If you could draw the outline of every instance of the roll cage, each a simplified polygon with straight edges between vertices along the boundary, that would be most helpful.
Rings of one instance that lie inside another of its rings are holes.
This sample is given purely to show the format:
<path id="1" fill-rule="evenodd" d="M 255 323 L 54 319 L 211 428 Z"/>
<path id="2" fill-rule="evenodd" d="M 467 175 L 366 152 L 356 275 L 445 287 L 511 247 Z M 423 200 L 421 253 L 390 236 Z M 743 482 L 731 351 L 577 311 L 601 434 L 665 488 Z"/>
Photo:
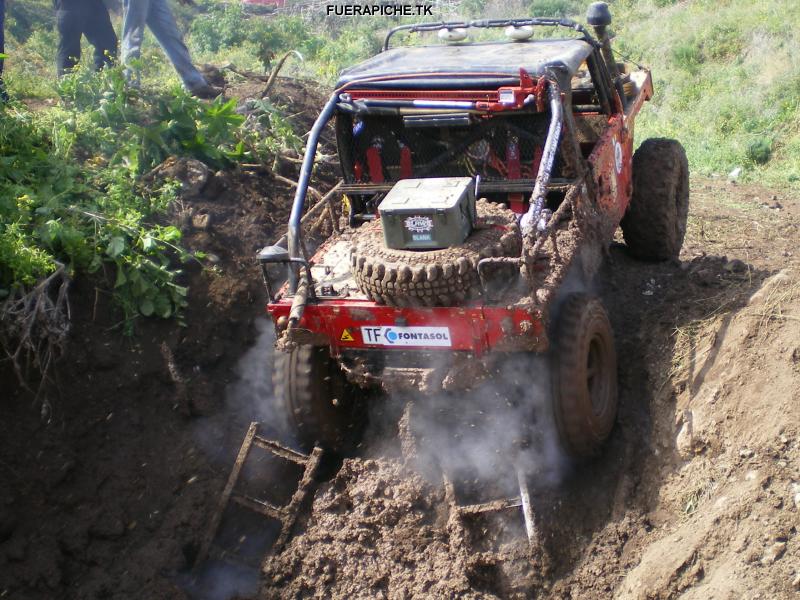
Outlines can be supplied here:
<path id="1" fill-rule="evenodd" d="M 267 253 L 260 257 L 262 265 L 269 262 L 289 263 L 288 294 L 298 296 L 313 295 L 313 281 L 301 282 L 299 269 L 305 264 L 306 279 L 310 279 L 310 271 L 301 237 L 301 221 L 320 136 L 324 128 L 336 113 L 354 113 L 351 90 L 374 88 L 378 78 L 365 77 L 347 80 L 333 92 L 313 126 L 309 134 L 289 221 L 287 234 L 288 252 Z M 536 235 L 533 229 L 539 225 L 545 199 L 550 188 L 553 164 L 560 142 L 564 121 L 572 121 L 571 89 L 562 90 L 559 84 L 559 74 L 549 68 L 536 80 L 537 96 L 535 106 L 528 104 L 517 107 L 518 112 L 549 112 L 550 120 L 541 160 L 532 186 L 524 191 L 530 194 L 529 208 L 522 222 L 527 230 L 527 244 L 534 244 Z M 383 52 L 388 51 L 391 37 L 401 32 L 423 32 L 462 27 L 475 28 L 495 28 L 511 26 L 557 26 L 571 29 L 581 34 L 579 38 L 592 46 L 585 61 L 591 80 L 599 113 L 609 116 L 623 112 L 624 97 L 618 94 L 602 54 L 602 45 L 580 24 L 567 19 L 529 18 L 531 19 L 485 20 L 462 22 L 430 23 L 400 26 L 391 30 L 385 38 Z M 426 110 L 435 113 L 449 109 L 466 110 L 472 114 L 490 117 L 491 108 L 474 103 L 466 107 L 463 101 L 454 99 L 447 103 L 420 105 L 414 108 L 417 113 L 424 114 Z M 389 98 L 389 102 L 362 103 L 361 111 L 379 114 L 387 109 L 403 111 L 402 100 Z M 419 74 L 408 75 L 398 74 L 391 78 L 399 82 L 419 79 Z M 570 164 L 580 160 L 580 151 L 574 152 L 576 143 L 570 144 Z M 521 68 L 518 79 L 520 86 L 525 83 L 526 73 Z M 436 77 L 448 80 L 448 74 L 436 72 Z M 576 163 L 573 169 L 575 177 L 579 175 Z M 306 303 L 303 297 L 298 300 L 298 305 Z M 435 53 L 437 46 L 430 46 L 431 51 Z M 576 186 L 568 185 L 573 193 Z M 419 95 L 424 96 L 424 90 L 419 90 Z M 546 39 L 534 43 L 547 43 Z M 565 182 L 559 182 L 560 186 L 565 187 Z M 455 73 L 452 77 L 464 77 Z"/>

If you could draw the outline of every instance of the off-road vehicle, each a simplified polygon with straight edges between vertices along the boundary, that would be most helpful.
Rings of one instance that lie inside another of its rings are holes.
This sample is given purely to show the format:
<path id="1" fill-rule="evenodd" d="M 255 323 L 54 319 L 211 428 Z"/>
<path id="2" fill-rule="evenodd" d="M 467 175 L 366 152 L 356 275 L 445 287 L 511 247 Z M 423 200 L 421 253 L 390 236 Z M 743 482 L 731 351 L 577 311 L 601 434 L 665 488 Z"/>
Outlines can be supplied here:
<path id="1" fill-rule="evenodd" d="M 595 33 L 569 19 L 531 18 L 403 25 L 388 32 L 381 53 L 344 71 L 310 133 L 288 227 L 288 248 L 268 246 L 258 254 L 266 273 L 272 263 L 288 263 L 288 282 L 274 295 L 270 288 L 268 306 L 278 337 L 274 368 L 275 392 L 303 445 L 339 448 L 356 438 L 364 403 L 395 387 L 452 391 L 471 387 L 481 378 L 491 378 L 493 361 L 506 360 L 510 353 L 536 353 L 550 360 L 553 412 L 564 448 L 577 457 L 595 454 L 614 426 L 617 402 L 616 357 L 610 320 L 600 300 L 580 290 L 595 274 L 619 224 L 630 253 L 647 260 L 676 258 L 682 245 L 688 208 L 688 166 L 683 148 L 676 140 L 647 139 L 634 154 L 634 118 L 653 93 L 650 71 L 615 61 L 609 38 L 610 11 L 604 3 L 591 4 L 587 18 Z M 319 137 L 332 121 L 343 179 L 325 201 L 338 194 L 342 203 L 341 216 L 331 216 L 331 233 L 311 255 L 302 226 Z M 398 37 L 436 35 L 431 45 L 395 45 Z M 499 38 L 503 41 L 468 42 L 468 34 Z M 565 37 L 547 37 L 562 29 Z"/>

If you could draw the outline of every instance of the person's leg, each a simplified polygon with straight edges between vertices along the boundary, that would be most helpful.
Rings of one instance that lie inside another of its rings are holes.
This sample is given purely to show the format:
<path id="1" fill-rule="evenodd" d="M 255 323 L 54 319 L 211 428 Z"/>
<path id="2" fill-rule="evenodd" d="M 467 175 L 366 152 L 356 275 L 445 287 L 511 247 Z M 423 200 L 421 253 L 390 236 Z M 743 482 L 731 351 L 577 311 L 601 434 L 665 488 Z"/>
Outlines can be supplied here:
<path id="1" fill-rule="evenodd" d="M 87 39 L 94 47 L 94 62 L 96 70 L 100 70 L 105 66 L 111 66 L 116 61 L 117 53 L 117 37 L 115 33 L 106 7 L 102 0 L 88 0 L 87 5 L 87 12 L 83 32 Z"/>
<path id="2" fill-rule="evenodd" d="M 129 65 L 131 61 L 139 58 L 141 54 L 141 46 L 150 8 L 150 0 L 123 0 L 122 50 L 122 61 L 125 65 Z M 133 75 L 131 69 L 126 69 L 125 75 L 130 81 Z M 138 75 L 135 81 L 138 85 Z"/>
<path id="3" fill-rule="evenodd" d="M 76 65 L 80 59 L 81 54 L 82 16 L 79 11 L 67 10 L 56 10 L 56 22 L 59 35 L 56 59 L 57 73 L 58 77 L 62 76 Z"/>
<path id="4" fill-rule="evenodd" d="M 5 9 L 5 0 L 0 0 L 0 54 L 4 54 L 4 31 Z M 4 60 L 0 57 L 0 76 L 2 76 Z"/>
<path id="5" fill-rule="evenodd" d="M 209 87 L 205 79 L 192 62 L 187 48 L 183 41 L 175 20 L 166 0 L 151 0 L 150 11 L 148 15 L 147 24 L 171 61 L 187 89 L 192 90 Z"/>
<path id="6" fill-rule="evenodd" d="M 5 0 L 0 0 L 0 54 L 4 54 L 4 30 L 5 8 Z M 8 97 L 6 92 L 4 83 L 2 77 L 4 61 L 1 57 L 0 60 L 0 101 L 7 101 Z"/>

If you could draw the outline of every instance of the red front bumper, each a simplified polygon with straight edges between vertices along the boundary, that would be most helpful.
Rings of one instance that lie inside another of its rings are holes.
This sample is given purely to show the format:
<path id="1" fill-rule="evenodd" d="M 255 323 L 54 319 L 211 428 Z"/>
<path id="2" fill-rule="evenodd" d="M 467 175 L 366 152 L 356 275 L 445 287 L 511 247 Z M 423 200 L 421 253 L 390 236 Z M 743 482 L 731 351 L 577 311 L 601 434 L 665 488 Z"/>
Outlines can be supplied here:
<path id="1" fill-rule="evenodd" d="M 427 308 L 400 308 L 378 305 L 371 301 L 348 299 L 321 299 L 307 305 L 298 327 L 326 337 L 335 355 L 346 349 L 392 350 L 421 349 L 467 351 L 479 356 L 488 351 L 545 351 L 549 345 L 540 313 L 521 309 L 487 306 Z M 291 306 L 291 299 L 283 299 L 267 305 L 267 309 L 275 321 L 282 317 L 288 317 Z"/>

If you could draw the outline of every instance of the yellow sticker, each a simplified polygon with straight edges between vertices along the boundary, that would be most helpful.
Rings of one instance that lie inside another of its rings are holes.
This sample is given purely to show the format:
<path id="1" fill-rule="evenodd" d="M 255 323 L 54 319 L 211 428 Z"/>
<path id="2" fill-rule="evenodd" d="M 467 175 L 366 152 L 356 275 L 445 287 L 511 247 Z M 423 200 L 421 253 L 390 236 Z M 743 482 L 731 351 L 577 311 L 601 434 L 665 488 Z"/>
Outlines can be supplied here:
<path id="1" fill-rule="evenodd" d="M 349 342 L 354 342 L 355 340 L 349 330 L 350 329 L 344 329 L 341 335 L 340 340 L 340 341 Z"/>

